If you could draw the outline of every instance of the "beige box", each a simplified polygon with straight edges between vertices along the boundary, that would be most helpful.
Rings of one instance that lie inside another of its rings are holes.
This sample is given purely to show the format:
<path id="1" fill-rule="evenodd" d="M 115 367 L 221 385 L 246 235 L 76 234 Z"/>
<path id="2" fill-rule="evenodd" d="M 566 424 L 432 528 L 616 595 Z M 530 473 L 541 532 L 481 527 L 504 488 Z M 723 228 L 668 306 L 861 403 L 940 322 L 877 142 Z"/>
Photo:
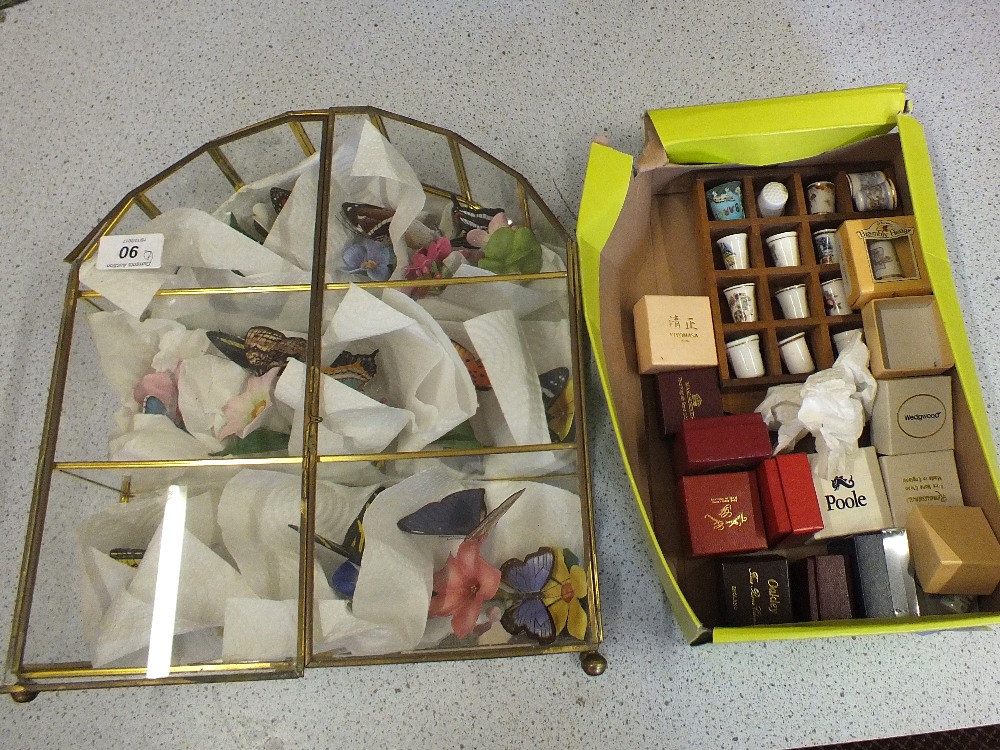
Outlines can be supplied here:
<path id="1" fill-rule="evenodd" d="M 879 461 L 892 515 L 894 527 L 905 527 L 912 508 L 918 505 L 963 505 L 962 494 L 953 450 L 880 457 Z"/>
<path id="2" fill-rule="evenodd" d="M 816 471 L 818 457 L 815 453 L 808 456 L 824 525 L 823 529 L 812 536 L 815 541 L 861 533 L 882 530 L 892 526 L 892 518 L 875 450 L 870 447 L 861 448 L 847 474 L 828 479 L 818 475 Z"/>
<path id="3" fill-rule="evenodd" d="M 937 304 L 932 295 L 874 299 L 861 309 L 865 338 L 871 354 L 870 369 L 875 378 L 898 378 L 940 374 L 951 368 L 955 363 Z"/>
<path id="4" fill-rule="evenodd" d="M 857 219 L 843 222 L 837 231 L 843 250 L 841 261 L 842 276 L 849 303 L 856 310 L 875 298 L 930 294 L 932 291 L 913 216 L 899 216 L 888 219 Z M 895 278 L 876 278 L 869 252 L 871 243 L 884 241 L 892 243 L 901 273 Z"/>
<path id="5" fill-rule="evenodd" d="M 716 367 L 718 362 L 709 297 L 705 296 L 679 296 L 645 295 L 634 306 L 633 311 L 639 372 L 645 374 L 698 367 Z"/>
<path id="6" fill-rule="evenodd" d="M 954 436 L 951 377 L 947 376 L 879 380 L 871 421 L 871 434 L 873 446 L 880 455 L 893 455 L 930 452 L 954 449 Z"/>
<path id="7" fill-rule="evenodd" d="M 992 593 L 1000 581 L 1000 544 L 990 526 L 982 509 L 977 507 L 931 506 L 918 506 L 911 511 L 906 528 L 915 571 L 923 591 L 935 594 L 988 595 Z"/>

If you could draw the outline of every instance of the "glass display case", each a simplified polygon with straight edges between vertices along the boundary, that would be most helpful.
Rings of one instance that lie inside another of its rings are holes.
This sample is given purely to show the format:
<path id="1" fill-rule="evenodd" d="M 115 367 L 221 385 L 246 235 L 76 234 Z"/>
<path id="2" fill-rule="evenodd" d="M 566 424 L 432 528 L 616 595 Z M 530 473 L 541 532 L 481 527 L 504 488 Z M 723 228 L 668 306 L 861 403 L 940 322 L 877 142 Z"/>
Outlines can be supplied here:
<path id="1" fill-rule="evenodd" d="M 575 245 L 522 176 L 452 132 L 367 107 L 287 113 L 209 143 L 128 194 L 67 258 L 70 265 L 3 689 L 22 702 L 45 690 L 302 676 L 306 667 L 579 652 L 588 674 L 604 670 L 584 416 Z"/>

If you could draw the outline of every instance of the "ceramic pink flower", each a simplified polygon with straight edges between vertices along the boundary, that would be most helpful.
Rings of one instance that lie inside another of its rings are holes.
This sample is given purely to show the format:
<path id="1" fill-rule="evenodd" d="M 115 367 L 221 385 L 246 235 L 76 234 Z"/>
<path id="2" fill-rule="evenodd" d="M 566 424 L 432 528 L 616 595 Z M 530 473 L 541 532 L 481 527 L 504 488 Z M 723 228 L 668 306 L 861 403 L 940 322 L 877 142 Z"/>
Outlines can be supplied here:
<path id="1" fill-rule="evenodd" d="M 230 399 L 223 408 L 226 421 L 219 435 L 220 440 L 234 435 L 242 439 L 261 427 L 273 406 L 273 392 L 275 381 L 282 368 L 276 367 L 258 377 L 250 377 L 241 392 Z"/>
<path id="2" fill-rule="evenodd" d="M 506 216 L 505 212 L 501 211 L 494 216 L 489 223 L 487 229 L 473 229 L 466 233 L 466 242 L 470 245 L 476 248 L 483 248 L 487 243 L 491 234 L 498 229 L 502 227 L 508 227 L 510 223 Z"/>
<path id="3" fill-rule="evenodd" d="M 147 400 L 151 397 L 159 401 L 166 416 L 179 426 L 181 422 L 178 406 L 178 398 L 177 383 L 173 374 L 169 372 L 153 372 L 144 376 L 136 386 L 133 392 L 133 397 L 143 410 L 147 407 Z M 152 408 L 148 413 L 161 413 Z"/>
<path id="4" fill-rule="evenodd" d="M 434 573 L 433 592 L 428 613 L 430 617 L 451 616 L 451 627 L 457 637 L 462 638 L 473 632 L 484 604 L 495 596 L 501 580 L 501 572 L 481 556 L 482 539 L 462 541 L 456 555 L 450 555 L 444 567 Z"/>

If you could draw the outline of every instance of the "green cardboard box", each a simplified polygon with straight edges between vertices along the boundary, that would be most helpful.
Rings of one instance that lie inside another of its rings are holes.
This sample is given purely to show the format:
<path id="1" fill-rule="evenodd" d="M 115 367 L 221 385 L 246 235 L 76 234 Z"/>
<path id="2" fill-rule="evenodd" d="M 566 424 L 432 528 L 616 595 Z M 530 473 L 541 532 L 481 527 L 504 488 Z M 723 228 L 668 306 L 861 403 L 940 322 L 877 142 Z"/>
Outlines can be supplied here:
<path id="1" fill-rule="evenodd" d="M 900 200 L 895 214 L 914 214 L 934 292 L 955 357 L 953 375 L 957 465 L 967 504 L 982 507 L 995 532 L 1000 529 L 1000 488 L 995 450 L 950 269 L 927 150 L 921 126 L 912 115 L 903 84 L 756 101 L 652 111 L 645 117 L 646 147 L 638 160 L 597 143 L 591 149 L 578 224 L 583 306 L 595 356 L 625 465 L 668 600 L 690 643 L 822 637 L 947 629 L 1000 623 L 1000 597 L 983 597 L 979 614 L 829 622 L 732 628 L 721 627 L 715 588 L 717 561 L 691 559 L 684 554 L 682 532 L 676 510 L 669 443 L 646 429 L 656 407 L 653 381 L 638 374 L 631 310 L 643 294 L 692 295 L 721 293 L 721 272 L 706 273 L 711 242 L 724 232 L 749 231 L 752 255 L 767 263 L 762 233 L 783 223 L 799 231 L 806 266 L 798 270 L 817 287 L 831 272 L 812 263 L 803 232 L 816 228 L 817 217 L 808 215 L 804 191 L 809 180 L 836 178 L 838 214 L 826 216 L 830 226 L 855 217 L 845 173 L 879 168 L 894 176 Z M 789 208 L 795 214 L 768 220 L 757 216 L 753 195 L 744 195 L 745 221 L 713 222 L 705 216 L 703 189 L 727 179 L 741 178 L 745 187 L 758 191 L 764 179 L 781 179 L 792 188 Z M 762 383 L 733 383 L 723 385 L 726 411 L 751 411 L 766 392 Z M 852 318 L 813 318 L 809 334 L 811 345 L 830 355 L 828 335 L 859 325 Z M 772 340 L 795 323 L 765 309 L 771 319 L 763 353 L 770 367 L 782 367 Z M 770 293 L 785 269 L 761 268 L 755 277 Z M 792 379 L 776 368 L 777 380 Z M 755 323 L 728 324 L 752 329 Z"/>

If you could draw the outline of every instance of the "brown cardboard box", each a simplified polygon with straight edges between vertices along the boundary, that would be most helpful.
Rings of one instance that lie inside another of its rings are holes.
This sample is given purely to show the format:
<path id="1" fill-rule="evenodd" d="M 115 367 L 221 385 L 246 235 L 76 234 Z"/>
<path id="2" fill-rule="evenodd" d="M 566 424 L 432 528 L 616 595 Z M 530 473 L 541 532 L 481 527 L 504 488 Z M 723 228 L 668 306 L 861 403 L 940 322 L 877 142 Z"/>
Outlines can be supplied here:
<path id="1" fill-rule="evenodd" d="M 947 376 L 879 380 L 871 420 L 871 437 L 873 446 L 880 455 L 893 455 L 948 450 L 955 448 L 953 419 L 952 390 L 951 378 Z"/>
<path id="2" fill-rule="evenodd" d="M 910 514 L 906 528 L 916 575 L 925 592 L 937 594 L 990 595 L 1000 582 L 1000 546 L 981 508 L 961 506 L 917 506 Z"/>
<path id="3" fill-rule="evenodd" d="M 1000 491 L 993 477 L 995 451 L 951 275 L 924 136 L 917 120 L 902 108 L 904 96 L 892 104 L 884 128 L 848 132 L 839 125 L 845 116 L 879 114 L 873 106 L 859 105 L 854 91 L 803 97 L 691 109 L 691 120 L 706 132 L 686 150 L 691 158 L 678 157 L 679 137 L 670 141 L 664 153 L 663 125 L 647 118 L 647 148 L 639 160 L 597 144 L 593 145 L 578 225 L 581 253 L 582 295 L 592 342 L 630 482 L 634 489 L 664 591 L 685 637 L 692 643 L 858 635 L 954 627 L 938 619 L 923 626 L 911 622 L 859 620 L 834 626 L 790 625 L 765 631 L 722 627 L 716 597 L 718 570 L 710 558 L 689 558 L 668 442 L 652 438 L 659 424 L 654 380 L 639 377 L 631 310 L 643 295 L 711 295 L 716 304 L 723 304 L 717 280 L 722 259 L 706 256 L 701 249 L 704 197 L 697 188 L 715 179 L 742 177 L 746 194 L 769 181 L 792 178 L 795 211 L 803 211 L 805 185 L 822 178 L 837 184 L 838 214 L 853 213 L 846 174 L 862 167 L 886 171 L 898 187 L 900 215 L 915 215 L 937 299 L 956 361 L 953 371 L 955 455 L 966 504 L 981 507 L 1000 530 Z M 751 219 L 718 223 L 718 232 L 748 231 L 751 256 L 763 271 L 729 271 L 735 283 L 755 274 L 775 289 L 776 276 L 800 274 L 821 302 L 819 283 L 840 270 L 817 266 L 810 252 L 808 230 L 820 227 L 818 217 L 790 215 L 766 220 L 756 218 L 754 202 L 748 202 Z M 759 287 L 758 309 L 771 322 L 732 324 L 734 331 L 761 332 L 762 353 L 774 372 L 782 372 L 777 332 L 796 323 L 781 320 L 771 294 L 765 299 Z M 786 270 L 770 267 L 761 229 L 796 225 L 806 266 Z M 770 384 L 756 381 L 722 391 L 726 413 L 754 411 Z M 829 139 L 826 149 L 807 152 L 784 147 L 803 134 L 798 117 L 785 106 L 792 100 L 803 118 L 822 122 Z M 817 338 L 860 324 L 861 315 L 823 318 L 816 321 Z M 1000 593 L 983 601 L 978 623 L 1000 625 Z M 734 144 L 735 157 L 718 156 L 723 147 Z M 747 117 L 749 111 L 764 111 L 767 116 Z M 780 144 L 784 152 L 776 158 L 774 144 Z M 747 168 L 747 161 L 768 166 Z"/>
<path id="4" fill-rule="evenodd" d="M 638 300 L 633 310 L 639 370 L 643 375 L 679 369 L 716 366 L 718 362 L 709 299 L 702 296 L 677 296 L 647 295 Z"/>
<path id="5" fill-rule="evenodd" d="M 843 250 L 841 261 L 842 276 L 849 305 L 858 310 L 873 298 L 931 294 L 931 286 L 913 216 L 897 216 L 890 219 L 857 219 L 843 222 L 839 228 L 838 234 Z M 888 241 L 893 245 L 901 274 L 895 278 L 876 278 L 869 252 L 870 244 L 877 241 Z"/>
<path id="6" fill-rule="evenodd" d="M 910 297 L 875 299 L 866 304 L 862 310 L 865 340 L 871 353 L 870 370 L 876 378 L 898 378 L 941 374 L 954 366 L 954 360 L 937 304 L 933 296 L 924 295 Z"/>

